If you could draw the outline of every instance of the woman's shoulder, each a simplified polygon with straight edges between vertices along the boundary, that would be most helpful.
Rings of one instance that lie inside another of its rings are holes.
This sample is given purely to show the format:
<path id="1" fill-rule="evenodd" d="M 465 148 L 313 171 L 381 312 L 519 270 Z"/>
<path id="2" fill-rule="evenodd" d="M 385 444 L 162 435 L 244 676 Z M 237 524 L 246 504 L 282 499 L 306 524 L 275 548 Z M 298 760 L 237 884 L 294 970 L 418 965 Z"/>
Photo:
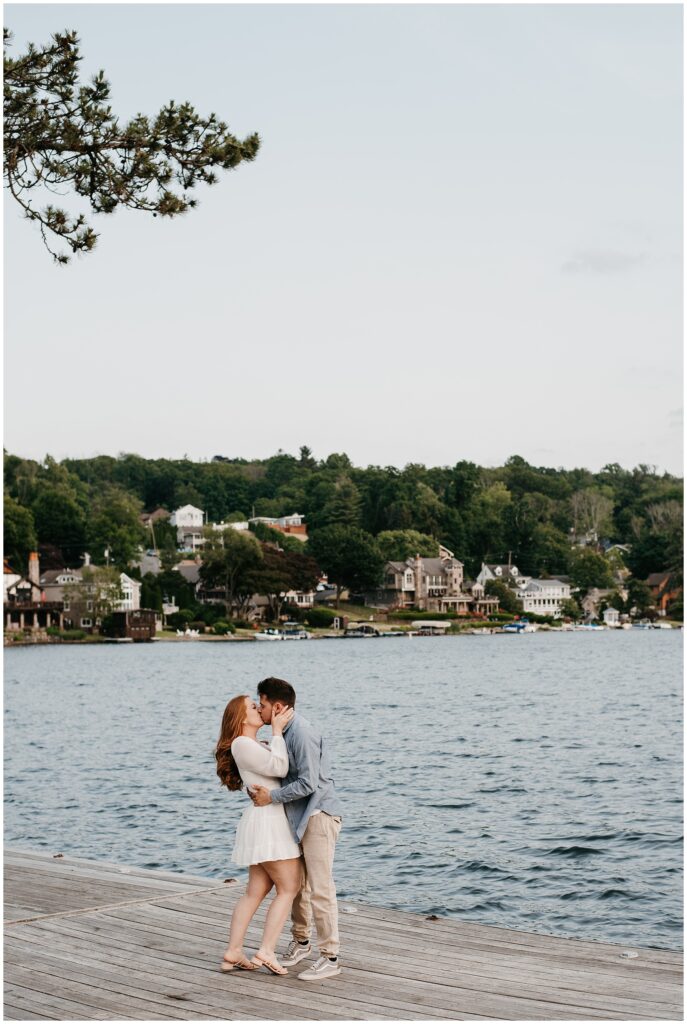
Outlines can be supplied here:
<path id="1" fill-rule="evenodd" d="M 232 751 L 236 748 L 244 747 L 255 742 L 246 736 L 239 736 L 234 738 L 232 742 L 231 747 Z"/>

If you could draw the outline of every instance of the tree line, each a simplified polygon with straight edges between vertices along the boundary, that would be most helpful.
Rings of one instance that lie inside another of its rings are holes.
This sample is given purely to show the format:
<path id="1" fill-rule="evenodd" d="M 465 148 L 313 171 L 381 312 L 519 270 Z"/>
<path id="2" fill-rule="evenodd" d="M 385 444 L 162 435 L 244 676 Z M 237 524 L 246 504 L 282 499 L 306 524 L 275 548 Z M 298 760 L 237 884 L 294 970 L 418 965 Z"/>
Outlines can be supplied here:
<path id="1" fill-rule="evenodd" d="M 465 563 L 466 577 L 474 577 L 483 562 L 506 562 L 509 558 L 523 573 L 534 577 L 568 574 L 580 588 L 610 585 L 614 557 L 622 557 L 634 578 L 644 579 L 652 572 L 667 570 L 681 584 L 683 537 L 683 480 L 643 464 L 629 470 L 612 463 L 595 473 L 583 468 L 536 467 L 515 454 L 503 466 L 484 468 L 464 459 L 440 468 L 421 465 L 356 467 L 345 453 L 335 453 L 318 460 L 306 446 L 296 456 L 282 451 L 260 461 L 218 455 L 207 461 L 149 459 L 133 454 L 57 461 L 50 457 L 40 462 L 5 453 L 5 555 L 23 570 L 29 550 L 40 548 L 43 567 L 77 566 L 86 550 L 95 564 L 128 567 L 141 547 L 153 547 L 153 535 L 141 522 L 141 513 L 160 507 L 170 511 L 188 503 L 203 509 L 211 523 L 298 512 L 305 515 L 310 539 L 306 549 L 296 540 L 280 541 L 312 559 L 339 584 L 363 590 L 381 577 L 385 560 L 437 554 L 440 542 Z M 167 523 L 156 523 L 154 543 L 163 553 L 167 571 L 177 557 L 175 531 Z M 629 546 L 629 554 L 607 557 L 593 538 Z M 574 537 L 591 541 L 586 547 L 572 544 Z"/>

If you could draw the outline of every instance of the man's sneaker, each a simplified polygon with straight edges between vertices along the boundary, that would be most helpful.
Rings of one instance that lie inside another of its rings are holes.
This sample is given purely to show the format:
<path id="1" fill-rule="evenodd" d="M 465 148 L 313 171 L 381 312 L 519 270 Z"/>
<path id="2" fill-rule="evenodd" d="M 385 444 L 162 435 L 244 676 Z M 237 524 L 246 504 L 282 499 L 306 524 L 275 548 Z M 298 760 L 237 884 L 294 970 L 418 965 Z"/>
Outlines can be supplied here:
<path id="1" fill-rule="evenodd" d="M 303 972 L 298 975 L 299 979 L 307 981 L 316 981 L 335 976 L 341 973 L 341 967 L 338 960 L 332 961 L 327 956 L 321 956 L 309 969 Z"/>
<path id="2" fill-rule="evenodd" d="M 280 962 L 283 966 L 290 967 L 300 962 L 311 954 L 312 948 L 309 942 L 304 945 L 293 939 L 290 943 L 284 955 L 279 958 Z"/>

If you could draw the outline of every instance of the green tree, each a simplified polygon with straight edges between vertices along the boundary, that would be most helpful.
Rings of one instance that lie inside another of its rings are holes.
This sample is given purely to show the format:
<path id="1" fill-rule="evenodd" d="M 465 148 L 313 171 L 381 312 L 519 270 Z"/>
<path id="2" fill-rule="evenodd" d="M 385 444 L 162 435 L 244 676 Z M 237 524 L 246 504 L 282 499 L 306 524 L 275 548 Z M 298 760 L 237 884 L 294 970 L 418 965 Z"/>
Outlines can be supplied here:
<path id="1" fill-rule="evenodd" d="M 496 482 L 482 489 L 475 497 L 470 508 L 470 525 L 471 541 L 474 551 L 485 561 L 501 561 L 507 549 L 506 538 L 506 527 L 513 497 L 504 483 Z"/>
<path id="2" fill-rule="evenodd" d="M 576 547 L 571 550 L 570 561 L 570 576 L 572 583 L 582 591 L 586 591 L 593 587 L 602 588 L 611 587 L 613 583 L 612 570 L 604 556 L 590 548 L 584 547 Z"/>
<path id="3" fill-rule="evenodd" d="M 385 561 L 403 561 L 419 553 L 423 557 L 437 557 L 439 553 L 439 543 L 435 538 L 414 530 L 395 530 L 393 531 L 383 531 L 377 535 L 376 540 L 381 554 Z"/>
<path id="4" fill-rule="evenodd" d="M 317 567 L 315 561 L 299 552 L 280 550 L 270 545 L 262 545 L 262 562 L 252 575 L 251 582 L 253 591 L 267 597 L 272 619 L 277 621 L 281 613 L 286 593 L 291 590 L 302 591 L 312 591 L 317 584 L 318 576 Z"/>
<path id="5" fill-rule="evenodd" d="M 374 588 L 379 585 L 383 577 L 384 560 L 373 537 L 355 526 L 331 525 L 314 532 L 310 537 L 308 544 L 308 552 L 315 560 L 320 568 L 336 586 L 336 604 L 338 608 L 342 590 L 346 588 L 358 592 Z"/>
<path id="6" fill-rule="evenodd" d="M 516 615 L 522 613 L 522 605 L 518 600 L 514 591 L 501 580 L 488 580 L 485 585 L 485 594 L 489 596 L 496 596 L 499 601 L 499 609 Z"/>
<path id="7" fill-rule="evenodd" d="M 635 579 L 630 579 L 627 589 L 628 595 L 625 611 L 630 612 L 636 611 L 636 613 L 642 615 L 654 607 L 655 603 L 652 593 L 648 585 L 643 580 Z"/>
<path id="8" fill-rule="evenodd" d="M 263 552 L 260 544 L 252 535 L 231 529 L 207 537 L 203 555 L 203 562 L 200 568 L 200 578 L 206 585 L 223 590 L 228 607 L 241 613 L 254 592 L 255 574 L 262 566 Z"/>
<path id="9" fill-rule="evenodd" d="M 63 486 L 39 489 L 38 495 L 32 506 L 32 510 L 38 538 L 41 543 L 52 544 L 60 548 L 66 565 L 79 565 L 80 557 L 86 549 L 86 524 L 84 512 L 71 493 Z"/>
<path id="10" fill-rule="evenodd" d="M 195 600 L 194 588 L 178 570 L 164 570 L 155 577 L 163 599 L 175 604 L 180 608 L 188 607 L 194 604 Z"/>
<path id="11" fill-rule="evenodd" d="M 4 551 L 16 573 L 26 575 L 27 565 L 29 552 L 35 550 L 38 542 L 32 513 L 9 495 L 5 494 L 3 515 L 4 523 Z"/>
<path id="12" fill-rule="evenodd" d="M 142 608 L 162 611 L 162 595 L 160 587 L 159 578 L 152 573 L 147 573 L 142 579 L 140 602 Z"/>
<path id="13" fill-rule="evenodd" d="M 81 56 L 76 32 L 55 33 L 50 43 L 39 47 L 30 44 L 26 53 L 15 58 L 4 54 L 4 130 L 5 176 L 8 189 L 29 220 L 38 223 L 45 245 L 58 263 L 69 262 L 67 253 L 50 248 L 49 236 L 73 253 L 93 250 L 97 236 L 82 214 L 74 217 L 50 203 L 41 209 L 32 203 L 36 188 L 62 192 L 68 189 L 87 202 L 95 213 L 111 214 L 120 206 L 173 218 L 198 204 L 190 194 L 198 183 L 214 184 L 217 180 L 216 168 L 231 169 L 256 157 L 260 138 L 254 133 L 240 142 L 214 114 L 202 118 L 189 103 L 170 102 L 152 119 L 138 113 L 129 123 L 121 124 L 109 105 L 110 87 L 101 70 L 87 85 L 77 81 Z M 11 36 L 5 29 L 6 50 Z"/>
<path id="14" fill-rule="evenodd" d="M 91 514 L 87 524 L 87 541 L 94 564 L 111 563 L 123 569 L 136 557 L 141 546 L 147 544 L 146 530 L 140 520 L 141 502 L 120 487 L 112 486 L 100 490 L 93 501 Z"/>
<path id="15" fill-rule="evenodd" d="M 569 618 L 577 622 L 582 616 L 583 613 L 581 608 L 577 601 L 572 598 L 566 598 L 561 603 L 561 610 L 563 618 Z"/>

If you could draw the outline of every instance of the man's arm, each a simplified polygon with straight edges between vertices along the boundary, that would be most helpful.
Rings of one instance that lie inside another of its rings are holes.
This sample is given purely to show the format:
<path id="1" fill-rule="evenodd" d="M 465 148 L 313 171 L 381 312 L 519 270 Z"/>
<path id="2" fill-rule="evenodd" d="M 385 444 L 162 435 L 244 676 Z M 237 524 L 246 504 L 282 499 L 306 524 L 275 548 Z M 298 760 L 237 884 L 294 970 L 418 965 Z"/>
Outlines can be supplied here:
<path id="1" fill-rule="evenodd" d="M 253 801 L 261 806 L 268 802 L 277 803 L 287 803 L 308 796 L 314 792 L 318 785 L 321 752 L 319 740 L 309 730 L 305 730 L 294 737 L 293 757 L 297 778 L 288 785 L 265 792 L 267 799 L 259 797 Z M 253 791 L 262 790 L 263 787 L 253 787 Z"/>

